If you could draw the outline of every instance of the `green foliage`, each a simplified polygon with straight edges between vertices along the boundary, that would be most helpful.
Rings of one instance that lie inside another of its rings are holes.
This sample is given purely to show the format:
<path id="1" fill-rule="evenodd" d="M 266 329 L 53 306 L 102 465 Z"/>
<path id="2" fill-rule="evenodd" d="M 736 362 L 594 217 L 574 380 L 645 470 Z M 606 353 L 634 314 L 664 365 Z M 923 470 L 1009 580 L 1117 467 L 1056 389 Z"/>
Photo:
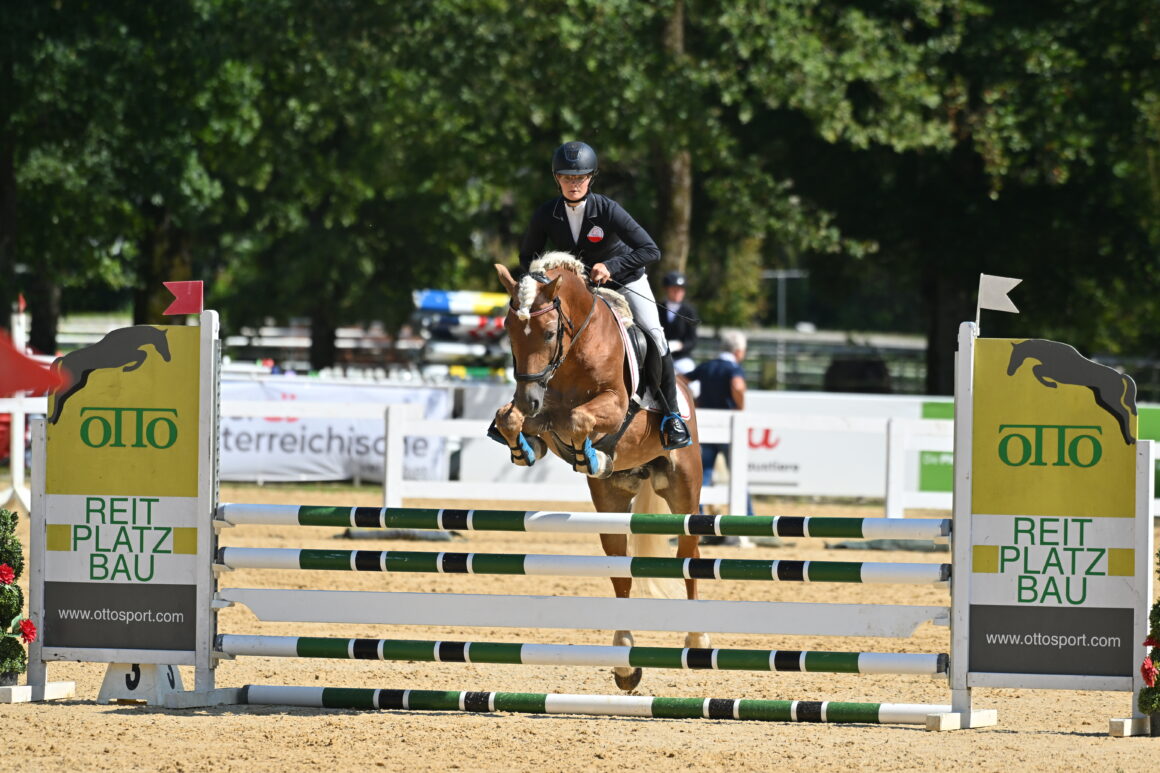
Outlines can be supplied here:
<path id="1" fill-rule="evenodd" d="M 0 536 L 9 535 L 14 535 L 20 518 L 16 512 L 6 509 L 0 508 Z"/>
<path id="2" fill-rule="evenodd" d="M 17 579 L 22 575 L 25 563 L 21 544 L 14 534 L 0 536 L 0 564 L 8 564 L 13 570 Z"/>
<path id="3" fill-rule="evenodd" d="M 27 656 L 23 647 L 16 638 L 8 636 L 0 636 L 0 674 L 21 674 L 27 669 Z"/>
<path id="4" fill-rule="evenodd" d="M 7 631 L 12 622 L 22 614 L 24 598 L 19 586 L 14 583 L 10 584 L 0 585 L 0 633 Z"/>
<path id="5" fill-rule="evenodd" d="M 164 280 L 201 277 L 228 333 L 242 325 L 307 317 L 315 330 L 315 364 L 333 357 L 333 328 L 377 318 L 398 326 L 410 312 L 410 291 L 426 286 L 495 289 L 492 262 L 511 263 L 532 206 L 556 193 L 546 167 L 552 149 L 566 138 L 594 143 L 604 162 L 595 189 L 618 198 L 655 237 L 685 233 L 695 300 L 720 324 L 746 325 L 763 314 L 753 274 L 712 298 L 720 276 L 773 267 L 811 270 L 812 322 L 926 332 L 945 361 L 931 391 L 948 384 L 955 325 L 973 314 L 973 289 L 980 271 L 1025 278 L 1020 318 L 988 321 L 988 333 L 1021 332 L 1064 339 L 1091 353 L 1147 351 L 1160 347 L 1160 215 L 1160 71 L 1154 65 L 1156 22 L 1133 0 L 1039 4 L 936 0 L 758 2 L 754 0 L 560 0 L 516 6 L 508 0 L 337 0 L 323 13 L 306 0 L 177 0 L 142 11 L 139 3 L 112 0 L 97 4 L 35 3 L 0 24 L 0 81 L 12 107 L 0 114 L 0 149 L 13 172 L 0 178 L 0 233 L 0 304 L 22 291 L 52 298 L 51 286 L 133 289 L 135 322 L 159 320 Z M 675 158 L 692 162 L 686 193 L 673 171 Z M 692 213 L 687 226 L 677 221 L 683 196 Z"/>
<path id="6" fill-rule="evenodd" d="M 0 508 L 0 564 L 7 564 L 12 568 L 17 579 L 22 575 L 24 564 L 22 547 L 16 536 L 16 530 L 19 518 L 17 512 Z"/>
<path id="7" fill-rule="evenodd" d="M 1160 682 L 1156 685 L 1151 687 L 1146 686 L 1141 689 L 1138 700 L 1138 708 L 1142 714 L 1160 714 Z M 1149 616 L 1149 640 L 1160 643 L 1160 601 L 1156 601 L 1151 608 Z M 1154 646 L 1149 649 L 1148 656 L 1154 665 L 1160 663 L 1160 646 Z M 1158 568 L 1156 573 L 1160 574 L 1160 551 L 1157 555 Z"/>

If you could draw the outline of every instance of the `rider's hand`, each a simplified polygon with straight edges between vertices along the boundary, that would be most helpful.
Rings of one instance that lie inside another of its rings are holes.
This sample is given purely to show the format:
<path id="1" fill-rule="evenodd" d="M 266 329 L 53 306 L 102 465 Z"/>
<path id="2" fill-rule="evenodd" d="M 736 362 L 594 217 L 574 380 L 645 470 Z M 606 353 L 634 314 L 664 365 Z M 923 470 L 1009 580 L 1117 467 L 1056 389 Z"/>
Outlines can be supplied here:
<path id="1" fill-rule="evenodd" d="M 592 266 L 590 270 L 589 275 L 593 283 L 597 285 L 602 285 L 611 279 L 611 275 L 604 263 L 597 263 Z"/>

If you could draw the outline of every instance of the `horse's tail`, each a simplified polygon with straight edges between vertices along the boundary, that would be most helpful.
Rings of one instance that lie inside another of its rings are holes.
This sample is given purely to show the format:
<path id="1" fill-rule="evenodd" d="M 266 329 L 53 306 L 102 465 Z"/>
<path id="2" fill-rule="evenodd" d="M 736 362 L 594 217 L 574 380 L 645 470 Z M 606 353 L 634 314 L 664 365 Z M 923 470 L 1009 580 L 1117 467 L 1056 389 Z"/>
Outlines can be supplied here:
<path id="1" fill-rule="evenodd" d="M 685 598 L 685 581 L 672 578 L 635 578 L 633 582 L 634 595 L 642 597 L 665 598 Z M 673 549 L 669 546 L 670 535 L 634 534 L 629 536 L 628 545 L 628 554 L 634 556 L 656 556 L 661 557 L 673 555 Z M 669 513 L 668 505 L 654 490 L 650 481 L 646 479 L 641 483 L 638 493 L 633 501 L 632 509 L 633 513 Z"/>

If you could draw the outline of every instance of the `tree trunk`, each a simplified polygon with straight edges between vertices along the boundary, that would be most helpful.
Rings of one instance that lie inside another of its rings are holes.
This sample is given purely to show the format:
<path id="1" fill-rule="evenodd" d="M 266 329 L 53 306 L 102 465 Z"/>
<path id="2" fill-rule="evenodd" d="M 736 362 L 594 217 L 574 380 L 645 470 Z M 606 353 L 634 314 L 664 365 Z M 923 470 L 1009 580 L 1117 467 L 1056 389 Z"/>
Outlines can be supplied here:
<path id="1" fill-rule="evenodd" d="M 926 390 L 927 395 L 953 395 L 955 386 L 955 360 L 959 324 L 969 319 L 973 321 L 973 289 L 965 289 L 956 276 L 941 273 L 936 264 L 928 263 L 922 285 L 927 307 Z"/>
<path id="2" fill-rule="evenodd" d="M 688 260 L 692 202 L 692 154 L 682 143 L 682 147 L 657 147 L 661 224 L 659 243 L 661 251 L 661 273 L 685 270 Z M 684 27 L 685 23 L 685 11 L 684 0 L 677 0 L 662 32 L 662 42 L 666 57 L 675 67 L 685 55 Z"/>
<path id="3" fill-rule="evenodd" d="M 325 308 L 316 308 L 311 316 L 311 341 L 309 355 L 311 369 L 315 371 L 335 365 L 337 356 L 336 338 L 337 326 L 330 311 Z"/>
<path id="4" fill-rule="evenodd" d="M 28 277 L 26 295 L 27 309 L 30 319 L 28 344 L 33 350 L 41 354 L 54 355 L 57 351 L 57 338 L 59 321 L 61 310 L 61 291 L 59 285 L 43 272 L 38 272 Z"/>
<path id="5" fill-rule="evenodd" d="M 159 208 L 150 208 L 149 219 L 154 225 L 142 241 L 137 264 L 137 280 L 133 295 L 133 324 L 167 324 L 173 321 L 165 316 L 164 312 L 174 298 L 162 283 L 166 281 L 189 281 L 192 277 L 191 240 L 189 234 L 173 225 L 169 211 Z"/>
<path id="6" fill-rule="evenodd" d="M 9 122 L 8 111 L 0 111 L 0 316 L 0 327 L 8 327 L 7 315 L 16 295 L 16 243 L 17 216 L 16 212 L 17 190 L 15 178 L 15 136 Z M 0 93 L 12 94 L 14 81 L 13 74 L 13 62 L 11 56 L 6 56 L 0 66 Z"/>

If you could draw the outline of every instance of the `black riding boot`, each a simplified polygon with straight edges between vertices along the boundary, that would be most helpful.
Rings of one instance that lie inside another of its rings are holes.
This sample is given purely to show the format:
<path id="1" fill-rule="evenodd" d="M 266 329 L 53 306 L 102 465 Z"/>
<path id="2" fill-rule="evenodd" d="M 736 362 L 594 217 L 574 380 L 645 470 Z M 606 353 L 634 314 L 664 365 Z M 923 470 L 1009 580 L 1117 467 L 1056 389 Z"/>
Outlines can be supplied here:
<path id="1" fill-rule="evenodd" d="M 691 445 L 692 439 L 687 426 L 680 415 L 676 387 L 674 367 L 671 353 L 666 352 L 660 357 L 659 387 L 662 398 L 666 405 L 666 414 L 662 420 L 661 425 L 662 446 L 666 450 L 673 450 Z"/>

